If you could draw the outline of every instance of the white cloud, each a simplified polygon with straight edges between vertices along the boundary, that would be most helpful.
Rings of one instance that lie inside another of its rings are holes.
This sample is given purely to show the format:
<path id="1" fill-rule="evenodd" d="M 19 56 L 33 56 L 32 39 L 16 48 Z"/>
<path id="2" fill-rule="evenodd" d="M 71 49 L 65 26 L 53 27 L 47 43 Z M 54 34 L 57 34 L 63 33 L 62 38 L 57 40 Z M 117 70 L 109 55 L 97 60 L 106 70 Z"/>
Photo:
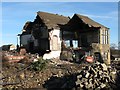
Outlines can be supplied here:
<path id="1" fill-rule="evenodd" d="M 98 18 L 113 18 L 109 16 L 104 16 L 100 15 L 102 16 L 98 15 L 94 15 L 84 14 L 82 14 L 89 17 Z"/>
<path id="2" fill-rule="evenodd" d="M 93 14 L 95 15 L 89 14 L 80 14 L 82 15 L 89 16 L 87 17 L 95 18 L 108 19 L 118 19 L 118 11 L 113 11 L 111 12 L 110 12 L 104 15 L 97 15 Z"/>
<path id="3" fill-rule="evenodd" d="M 117 15 L 118 13 L 118 11 L 113 11 L 108 14 L 114 15 Z"/>

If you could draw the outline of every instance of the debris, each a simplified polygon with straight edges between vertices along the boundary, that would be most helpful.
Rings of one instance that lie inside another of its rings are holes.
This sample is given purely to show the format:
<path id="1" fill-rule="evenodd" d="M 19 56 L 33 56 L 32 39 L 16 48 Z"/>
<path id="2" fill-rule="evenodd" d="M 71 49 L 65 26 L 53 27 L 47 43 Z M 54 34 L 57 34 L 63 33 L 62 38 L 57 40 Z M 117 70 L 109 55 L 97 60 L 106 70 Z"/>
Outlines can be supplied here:
<path id="1" fill-rule="evenodd" d="M 19 75 L 21 79 L 24 79 L 25 75 L 26 74 L 22 73 Z"/>
<path id="2" fill-rule="evenodd" d="M 25 55 L 26 53 L 26 49 L 24 48 L 20 48 L 20 55 Z"/>
<path id="3" fill-rule="evenodd" d="M 104 64 L 99 64 L 102 66 L 103 70 L 103 71 L 107 71 L 107 66 L 103 63 Z"/>
<path id="4" fill-rule="evenodd" d="M 30 69 L 32 62 L 35 64 L 33 65 L 35 69 L 39 69 L 39 65 L 37 62 L 37 61 L 40 57 L 36 54 L 28 54 L 28 52 L 25 56 L 25 58 L 21 60 L 17 63 L 11 63 L 7 65 L 5 63 L 5 67 L 3 64 L 2 73 L 2 77 L 0 80 L 7 85 L 5 85 L 2 86 L 5 88 L 12 87 L 19 88 L 17 87 L 24 88 L 38 88 L 40 87 L 49 89 L 50 88 L 73 88 L 77 87 L 77 89 L 78 90 L 78 88 L 83 89 L 93 90 L 93 89 L 97 90 L 108 88 L 107 90 L 108 90 L 111 88 L 113 88 L 113 83 L 115 88 L 116 82 L 119 87 L 120 85 L 120 71 L 115 70 L 116 66 L 118 70 L 120 70 L 119 66 L 120 64 L 108 66 L 106 64 L 98 62 L 90 63 L 84 63 L 80 64 L 72 63 L 70 62 L 57 59 L 55 59 L 47 60 L 47 68 L 43 69 L 42 71 L 38 71 L 30 70 Z M 19 56 L 17 53 L 13 52 L 4 52 L 4 56 L 10 56 L 14 55 Z M 19 84 L 14 84 L 8 85 L 6 84 L 9 83 L 13 83 L 15 82 L 19 82 Z M 42 64 L 44 67 L 44 64 L 43 60 L 38 63 Z M 117 79 L 117 83 L 116 80 L 116 75 L 119 75 Z M 33 61 L 37 60 L 34 63 Z M 5 61 L 8 62 L 8 60 Z M 29 65 L 28 63 L 29 61 Z M 41 69 L 41 66 L 40 67 Z"/>
<path id="5" fill-rule="evenodd" d="M 89 77 L 90 73 L 87 72 L 85 76 L 87 79 Z"/>
<path id="6" fill-rule="evenodd" d="M 108 83 L 115 83 L 113 81 L 115 78 L 116 77 L 112 78 L 114 77 L 110 75 L 115 74 L 115 70 L 114 73 L 111 74 L 110 70 L 109 72 L 108 70 L 108 66 L 106 64 L 102 63 L 99 63 L 97 62 L 88 66 L 87 64 L 83 69 L 84 70 L 81 70 L 77 76 L 77 78 L 76 85 L 81 88 L 85 87 L 86 89 L 90 89 L 90 88 L 94 89 L 99 87 L 100 89 L 108 87 L 106 86 L 111 84 Z"/>

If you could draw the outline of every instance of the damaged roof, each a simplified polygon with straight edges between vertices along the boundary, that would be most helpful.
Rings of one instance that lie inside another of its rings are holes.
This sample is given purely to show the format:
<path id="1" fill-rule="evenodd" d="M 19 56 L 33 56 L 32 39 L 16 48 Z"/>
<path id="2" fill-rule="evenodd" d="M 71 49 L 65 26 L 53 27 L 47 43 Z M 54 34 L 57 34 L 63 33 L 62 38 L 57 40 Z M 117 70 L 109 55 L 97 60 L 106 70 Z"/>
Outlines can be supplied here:
<path id="1" fill-rule="evenodd" d="M 66 24 L 67 24 L 70 19 L 69 18 L 62 15 L 55 14 L 44 12 L 39 11 L 38 13 L 37 11 L 37 15 L 41 18 L 48 28 L 49 29 L 53 28 L 58 26 L 58 24 L 63 24 L 61 25 Z"/>
<path id="2" fill-rule="evenodd" d="M 73 18 L 76 15 L 77 17 L 80 18 L 85 24 L 88 24 L 90 28 L 92 25 L 93 27 L 102 27 L 102 28 L 107 28 L 107 27 L 104 26 L 98 23 L 86 16 L 80 15 L 79 14 L 74 14 Z M 109 29 L 109 28 L 108 28 Z"/>

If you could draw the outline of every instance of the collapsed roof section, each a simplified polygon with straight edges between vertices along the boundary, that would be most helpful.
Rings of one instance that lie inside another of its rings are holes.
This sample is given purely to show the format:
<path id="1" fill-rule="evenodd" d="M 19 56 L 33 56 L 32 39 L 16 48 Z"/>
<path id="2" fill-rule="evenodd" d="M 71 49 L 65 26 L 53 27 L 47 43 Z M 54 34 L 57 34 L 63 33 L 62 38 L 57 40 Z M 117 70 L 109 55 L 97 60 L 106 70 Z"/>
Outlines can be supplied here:
<path id="1" fill-rule="evenodd" d="M 86 16 L 81 15 L 77 14 L 73 14 L 75 15 L 72 17 L 76 16 L 84 22 L 84 23 L 89 25 L 89 27 L 95 27 L 108 28 L 104 26 L 103 25 L 98 23 Z"/>
<path id="2" fill-rule="evenodd" d="M 30 34 L 32 30 L 33 26 L 34 23 L 30 21 L 27 21 L 23 27 L 22 34 L 22 35 L 25 34 L 23 35 L 27 34 Z"/>
<path id="3" fill-rule="evenodd" d="M 66 25 L 62 26 L 60 26 L 64 29 L 62 30 L 73 32 L 78 31 L 79 32 L 83 32 L 95 30 L 99 30 L 101 28 L 105 28 L 106 30 L 110 29 L 106 27 L 101 24 L 98 23 L 86 16 L 81 15 L 77 14 L 74 14 L 74 15 L 69 21 Z"/>

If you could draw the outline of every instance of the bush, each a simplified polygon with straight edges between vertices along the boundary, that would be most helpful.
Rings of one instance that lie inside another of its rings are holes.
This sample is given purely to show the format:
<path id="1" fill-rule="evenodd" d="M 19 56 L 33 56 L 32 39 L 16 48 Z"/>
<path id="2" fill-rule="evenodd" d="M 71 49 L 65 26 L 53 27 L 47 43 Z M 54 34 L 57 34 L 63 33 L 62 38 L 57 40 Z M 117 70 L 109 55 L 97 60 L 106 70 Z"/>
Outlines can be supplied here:
<path id="1" fill-rule="evenodd" d="M 47 60 L 45 60 L 41 57 L 37 60 L 39 61 L 33 62 L 32 61 L 31 69 L 36 71 L 40 71 L 44 69 L 45 68 L 47 64 Z"/>

